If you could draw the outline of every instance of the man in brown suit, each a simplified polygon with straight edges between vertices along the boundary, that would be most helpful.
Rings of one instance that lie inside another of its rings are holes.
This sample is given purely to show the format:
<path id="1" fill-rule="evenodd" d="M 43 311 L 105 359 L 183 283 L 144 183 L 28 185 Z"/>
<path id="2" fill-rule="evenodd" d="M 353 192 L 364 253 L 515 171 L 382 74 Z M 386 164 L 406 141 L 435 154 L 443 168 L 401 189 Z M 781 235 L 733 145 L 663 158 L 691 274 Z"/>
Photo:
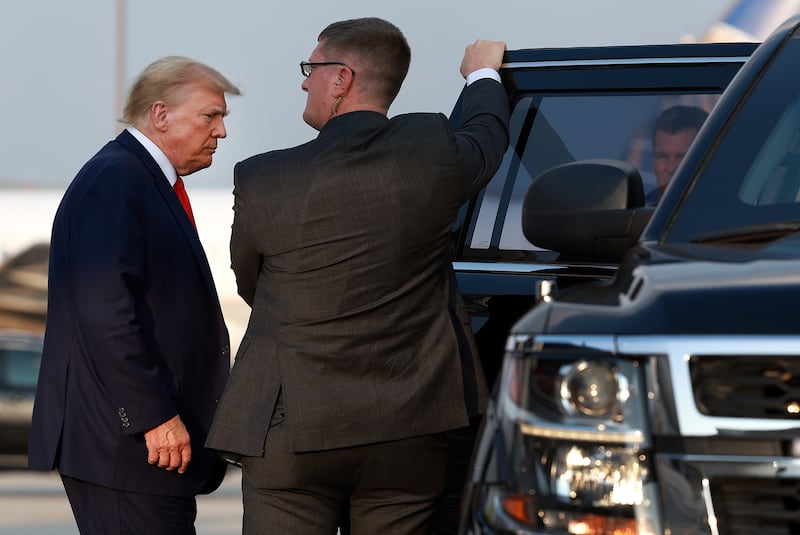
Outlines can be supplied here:
<path id="1" fill-rule="evenodd" d="M 354 533 L 418 533 L 428 531 L 444 486 L 447 449 L 442 433 L 465 426 L 484 409 L 487 390 L 467 321 L 449 267 L 449 236 L 460 206 L 488 182 L 500 164 L 508 142 L 508 100 L 498 74 L 506 44 L 481 40 L 467 47 L 460 72 L 467 78 L 461 123 L 454 131 L 442 114 L 420 113 L 386 117 L 409 67 L 410 51 L 402 32 L 382 19 L 368 18 L 333 23 L 323 31 L 309 61 L 300 63 L 308 101 L 302 118 L 320 132 L 316 139 L 294 148 L 257 155 L 236 165 L 231 255 L 239 292 L 253 311 L 207 444 L 211 448 L 243 456 L 244 533 L 334 533 L 346 510 Z"/>

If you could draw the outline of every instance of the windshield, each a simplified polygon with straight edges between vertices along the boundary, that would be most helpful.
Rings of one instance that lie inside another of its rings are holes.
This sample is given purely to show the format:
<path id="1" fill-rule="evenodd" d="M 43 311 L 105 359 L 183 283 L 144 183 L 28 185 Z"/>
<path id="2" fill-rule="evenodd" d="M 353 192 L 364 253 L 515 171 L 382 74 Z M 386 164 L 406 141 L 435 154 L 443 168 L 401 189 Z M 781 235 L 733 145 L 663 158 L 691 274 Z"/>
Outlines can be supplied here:
<path id="1" fill-rule="evenodd" d="M 790 40 L 771 65 L 736 115 L 692 187 L 684 205 L 680 207 L 670 227 L 665 241 L 676 243 L 690 242 L 735 245 L 763 243 L 797 232 L 800 215 L 800 78 L 797 74 L 797 66 L 800 61 L 800 40 L 795 36 Z"/>

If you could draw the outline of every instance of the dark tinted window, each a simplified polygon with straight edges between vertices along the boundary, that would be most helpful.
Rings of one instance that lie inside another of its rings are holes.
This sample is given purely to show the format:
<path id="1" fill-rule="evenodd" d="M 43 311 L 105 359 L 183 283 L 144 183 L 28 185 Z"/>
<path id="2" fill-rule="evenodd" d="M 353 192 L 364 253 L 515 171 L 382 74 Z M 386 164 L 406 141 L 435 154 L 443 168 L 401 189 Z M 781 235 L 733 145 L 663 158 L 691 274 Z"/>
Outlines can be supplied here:
<path id="1" fill-rule="evenodd" d="M 524 197 L 532 180 L 547 169 L 570 161 L 600 158 L 626 160 L 641 171 L 645 194 L 657 186 L 652 170 L 652 131 L 654 122 L 661 111 L 676 104 L 694 105 L 710 111 L 718 99 L 718 94 L 681 94 L 673 92 L 666 94 L 650 91 L 644 93 L 543 94 L 524 96 L 513 104 L 511 124 L 511 146 L 498 173 L 484 191 L 471 227 L 467 243 L 471 251 L 509 251 L 535 254 L 542 251 L 526 241 L 521 228 L 521 210 Z"/>
<path id="2" fill-rule="evenodd" d="M 737 112 L 708 161 L 707 167 L 701 171 L 690 191 L 690 195 L 670 226 L 667 242 L 709 241 L 739 229 L 744 232 L 778 222 L 800 221 L 800 78 L 797 74 L 797 67 L 800 61 L 800 40 L 796 37 L 789 41 Z"/>

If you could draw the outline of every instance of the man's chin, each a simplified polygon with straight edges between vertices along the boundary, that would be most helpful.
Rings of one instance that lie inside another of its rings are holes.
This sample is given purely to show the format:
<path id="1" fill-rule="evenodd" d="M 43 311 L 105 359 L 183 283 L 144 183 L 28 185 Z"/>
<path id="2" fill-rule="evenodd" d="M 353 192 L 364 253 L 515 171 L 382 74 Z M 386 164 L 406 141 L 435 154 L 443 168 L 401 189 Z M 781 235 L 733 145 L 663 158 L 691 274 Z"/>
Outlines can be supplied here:
<path id="1" fill-rule="evenodd" d="M 192 166 L 191 166 L 189 171 L 185 173 L 181 174 L 181 176 L 185 176 L 189 175 L 206 168 L 210 167 L 212 163 L 212 158 L 209 156 L 208 160 L 203 162 L 198 162 Z"/>
<path id="2" fill-rule="evenodd" d="M 309 126 L 318 131 L 322 128 L 321 127 L 317 122 L 310 118 L 309 114 L 306 112 L 304 112 L 302 117 L 305 123 Z"/>

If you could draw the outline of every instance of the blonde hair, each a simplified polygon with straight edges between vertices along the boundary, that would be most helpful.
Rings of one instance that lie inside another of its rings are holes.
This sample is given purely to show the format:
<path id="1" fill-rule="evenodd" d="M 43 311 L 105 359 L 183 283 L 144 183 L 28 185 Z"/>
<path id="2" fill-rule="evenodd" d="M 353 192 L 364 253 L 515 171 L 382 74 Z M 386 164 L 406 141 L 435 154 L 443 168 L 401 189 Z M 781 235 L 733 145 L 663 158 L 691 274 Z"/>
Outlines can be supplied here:
<path id="1" fill-rule="evenodd" d="M 141 128 L 146 121 L 152 104 L 160 100 L 174 105 L 180 104 L 183 97 L 181 89 L 191 84 L 203 84 L 224 94 L 241 95 L 240 90 L 224 76 L 216 70 L 202 63 L 183 56 L 167 56 L 151 63 L 139 74 L 130 87 L 121 118 L 121 122 Z"/>

